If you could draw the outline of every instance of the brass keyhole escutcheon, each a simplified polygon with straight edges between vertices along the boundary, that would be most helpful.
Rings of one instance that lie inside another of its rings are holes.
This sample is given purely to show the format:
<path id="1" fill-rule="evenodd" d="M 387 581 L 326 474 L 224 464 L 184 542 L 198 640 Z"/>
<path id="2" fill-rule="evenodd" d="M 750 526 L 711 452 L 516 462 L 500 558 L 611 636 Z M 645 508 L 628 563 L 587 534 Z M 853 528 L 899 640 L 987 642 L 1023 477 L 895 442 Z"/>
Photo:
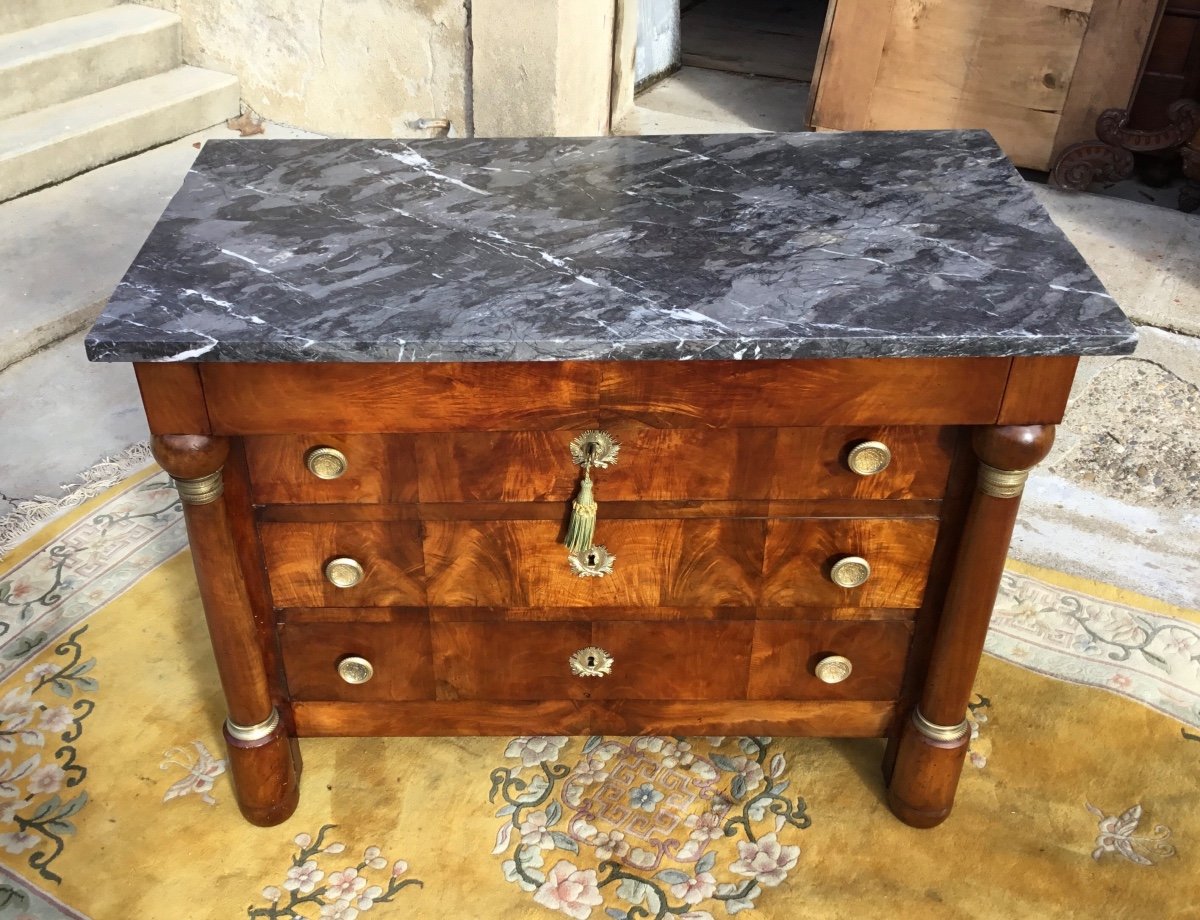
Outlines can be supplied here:
<path id="1" fill-rule="evenodd" d="M 605 650 L 593 646 L 578 650 L 569 657 L 568 662 L 572 671 L 576 676 L 585 677 L 602 677 L 611 673 L 614 659 Z"/>
<path id="2" fill-rule="evenodd" d="M 612 572 L 615 556 L 609 553 L 604 545 L 595 545 L 589 549 L 568 555 L 568 561 L 573 571 L 580 577 L 603 577 Z"/>
<path id="3" fill-rule="evenodd" d="M 620 446 L 613 436 L 607 432 L 599 430 L 589 430 L 581 433 L 572 440 L 569 446 L 573 462 L 580 467 L 589 465 L 594 468 L 605 469 L 610 465 L 617 463 Z"/>

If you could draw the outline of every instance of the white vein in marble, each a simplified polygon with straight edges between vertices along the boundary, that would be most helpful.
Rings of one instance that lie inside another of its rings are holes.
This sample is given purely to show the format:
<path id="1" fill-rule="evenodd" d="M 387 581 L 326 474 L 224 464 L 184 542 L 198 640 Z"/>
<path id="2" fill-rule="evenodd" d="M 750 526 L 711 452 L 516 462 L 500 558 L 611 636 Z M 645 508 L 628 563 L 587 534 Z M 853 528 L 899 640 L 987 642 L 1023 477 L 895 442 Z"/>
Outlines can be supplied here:
<path id="1" fill-rule="evenodd" d="M 530 139 L 209 141 L 87 339 L 88 355 L 100 361 L 489 361 L 601 359 L 767 359 L 809 357 L 1077 355 L 1126 353 L 1134 348 L 1135 332 L 1077 251 L 1054 224 L 985 132 L 917 132 Z"/>

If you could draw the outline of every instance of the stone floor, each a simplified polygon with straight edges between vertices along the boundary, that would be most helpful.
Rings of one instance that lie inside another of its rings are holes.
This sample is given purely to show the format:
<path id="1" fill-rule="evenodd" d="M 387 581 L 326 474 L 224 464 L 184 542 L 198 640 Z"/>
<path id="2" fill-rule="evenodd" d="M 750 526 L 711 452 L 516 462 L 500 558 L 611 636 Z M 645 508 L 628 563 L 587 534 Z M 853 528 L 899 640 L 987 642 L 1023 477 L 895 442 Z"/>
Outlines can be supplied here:
<path id="1" fill-rule="evenodd" d="M 1012 553 L 1025 560 L 1115 584 L 1187 607 L 1200 608 L 1200 338 L 1200 216 L 1114 198 L 1057 192 L 1038 185 L 1036 193 L 1141 330 L 1138 353 L 1123 359 L 1084 359 L 1068 415 L 1051 458 L 1030 479 Z M 48 315 L 112 288 L 196 153 L 193 137 L 0 207 L 0 250 L 0 302 L 23 296 L 17 277 L 47 278 L 29 311 Z M 0 371 L 0 517 L 16 499 L 56 495 L 84 469 L 146 435 L 132 374 L 127 366 L 91 365 L 84 360 L 80 334 L 70 335 L 70 321 L 57 330 L 68 337 Z M 807 86 L 686 68 L 639 97 L 636 111 L 617 130 L 629 134 L 799 129 L 803 122 Z M 12 221 L 28 219 L 37 242 L 23 242 Z M 38 316 L 20 315 L 16 323 L 27 331 L 38 326 Z M 23 260 L 30 252 L 42 267 L 35 274 Z M 270 125 L 265 137 L 296 135 Z M 56 217 L 39 214 L 39 195 Z M 21 341 L 9 341 L 10 352 L 21 349 Z"/>

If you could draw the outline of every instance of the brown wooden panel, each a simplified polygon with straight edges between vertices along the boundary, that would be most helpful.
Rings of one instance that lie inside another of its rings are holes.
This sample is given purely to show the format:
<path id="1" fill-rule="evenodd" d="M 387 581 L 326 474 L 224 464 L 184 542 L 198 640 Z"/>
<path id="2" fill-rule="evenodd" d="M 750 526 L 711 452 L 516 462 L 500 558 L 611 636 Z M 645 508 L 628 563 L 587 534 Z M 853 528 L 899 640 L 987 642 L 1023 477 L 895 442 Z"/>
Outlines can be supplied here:
<path id="1" fill-rule="evenodd" d="M 653 427 L 684 428 L 861 425 L 981 424 L 994 421 L 1010 363 L 1009 358 L 937 358 L 933 359 L 823 359 L 788 361 L 679 361 L 414 364 L 205 364 L 200 369 L 214 432 L 237 434 L 340 432 L 531 431 L 587 428 L 596 425 L 598 400 L 603 412 L 597 419 L 605 425 L 630 420 Z"/>
<path id="2" fill-rule="evenodd" d="M 459 430 L 529 430 L 591 427 L 596 397 L 597 364 L 586 362 L 498 363 L 338 364 L 257 364 L 209 363 L 200 369 L 214 429 L 239 434 L 331 432 L 401 432 Z"/>
<path id="3" fill-rule="evenodd" d="M 419 528 L 417 522 L 396 522 L 300 524 L 261 523 L 259 529 L 275 607 L 346 606 L 394 606 L 421 605 L 425 603 Z M 361 564 L 366 574 L 355 587 L 339 588 L 331 585 L 324 576 L 324 564 L 336 557 L 352 557 Z"/>
<path id="4" fill-rule="evenodd" d="M 754 699 L 894 699 L 899 695 L 912 629 L 910 622 L 894 621 L 850 623 L 829 622 L 798 624 L 789 622 L 759 621 L 755 625 L 748 697 Z M 851 660 L 852 669 L 848 678 L 838 684 L 825 684 L 815 676 L 814 668 L 821 659 L 830 655 L 841 655 Z"/>
<path id="5" fill-rule="evenodd" d="M 245 438 L 255 501 L 259 503 L 348 503 L 413 502 L 417 500 L 417 466 L 411 436 L 368 434 L 353 435 L 323 433 L 310 435 L 276 435 Z M 319 446 L 333 447 L 345 454 L 347 461 L 346 471 L 336 479 L 326 480 L 313 475 L 304 463 L 308 450 Z"/>
<path id="6" fill-rule="evenodd" d="M 134 369 L 151 434 L 209 434 L 211 430 L 198 365 L 177 363 L 134 363 Z"/>
<path id="7" fill-rule="evenodd" d="M 1055 424 L 1063 419 L 1079 357 L 1014 358 L 998 419 L 1000 425 Z"/>
<path id="8" fill-rule="evenodd" d="M 928 520 L 833 520 L 775 520 L 768 524 L 764 557 L 764 576 L 760 604 L 764 606 L 803 606 L 844 607 L 848 606 L 917 607 L 921 604 L 938 524 Z M 830 568 L 842 556 L 860 556 L 871 565 L 871 576 L 865 584 L 852 590 L 839 587 L 829 577 Z"/>
<path id="9" fill-rule="evenodd" d="M 567 550 L 559 543 L 561 525 L 543 521 L 480 522 L 426 522 L 425 563 L 429 604 L 437 606 L 747 606 L 756 603 L 765 523 L 761 521 L 606 520 L 599 526 L 597 540 L 617 558 L 612 573 L 604 577 L 578 577 L 569 566 Z"/>
<path id="10" fill-rule="evenodd" d="M 936 358 L 932 359 L 843 359 L 776 361 L 615 362 L 602 366 L 600 423 L 605 427 L 625 420 L 662 428 L 745 427 L 784 427 L 826 425 L 990 424 L 996 417 L 1011 358 Z"/>
<path id="11" fill-rule="evenodd" d="M 293 700 L 377 701 L 434 699 L 434 676 L 428 623 L 411 619 L 405 622 L 377 623 L 316 622 L 303 624 L 286 623 L 278 628 L 287 682 Z M 346 656 L 360 656 L 374 666 L 374 676 L 364 684 L 348 684 L 337 673 L 337 664 Z"/>
<path id="12" fill-rule="evenodd" d="M 840 518 L 937 517 L 941 501 L 933 499 L 896 500 L 884 502 L 872 499 L 783 500 L 620 502 L 601 497 L 602 520 L 640 519 L 661 517 L 678 519 L 725 518 L 778 518 L 783 517 Z M 562 522 L 568 511 L 566 500 L 553 502 L 523 502 L 433 503 L 382 505 L 344 504 L 314 505 L 272 505 L 258 509 L 259 520 L 277 522 L 382 521 L 397 520 L 468 521 L 537 520 Z"/>
<path id="13" fill-rule="evenodd" d="M 432 625 L 438 699 L 528 700 L 562 698 L 579 699 L 725 699 L 745 697 L 754 625 L 745 621 L 624 622 L 570 622 L 566 623 L 438 622 Z M 602 678 L 575 677 L 568 664 L 569 655 L 587 646 L 599 646 L 613 657 L 612 673 Z"/>
<path id="14" fill-rule="evenodd" d="M 518 735 L 535 729 L 546 734 L 642 734 L 685 735 L 734 734 L 821 737 L 877 737 L 884 734 L 895 717 L 895 705 L 887 701 L 602 701 L 544 700 L 540 701 L 420 701 L 389 703 L 297 702 L 294 709 L 298 733 L 303 736 L 393 736 Z"/>
<path id="15" fill-rule="evenodd" d="M 598 493 L 605 501 L 858 498 L 863 499 L 937 498 L 943 490 L 954 442 L 954 429 L 877 426 L 769 429 L 662 429 L 617 425 L 609 431 L 621 445 L 618 463 L 593 473 Z M 417 445 L 421 500 L 428 502 L 568 501 L 576 490 L 581 471 L 572 464 L 568 445 L 577 431 L 535 432 L 449 433 L 418 436 Z M 853 444 L 874 439 L 888 444 L 894 457 L 888 468 L 873 476 L 858 476 L 847 467 L 846 456 Z"/>

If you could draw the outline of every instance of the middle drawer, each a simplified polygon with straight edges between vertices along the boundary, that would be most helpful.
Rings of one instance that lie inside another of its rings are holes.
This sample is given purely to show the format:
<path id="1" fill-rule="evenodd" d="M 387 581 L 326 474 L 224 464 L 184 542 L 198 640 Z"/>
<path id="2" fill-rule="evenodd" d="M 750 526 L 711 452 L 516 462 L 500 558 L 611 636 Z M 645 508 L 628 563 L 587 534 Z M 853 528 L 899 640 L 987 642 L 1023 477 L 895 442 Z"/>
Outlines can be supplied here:
<path id="1" fill-rule="evenodd" d="M 610 573 L 602 577 L 580 577 L 569 563 L 567 550 L 559 543 L 561 525 L 550 521 L 385 521 L 314 523 L 260 523 L 261 536 L 275 607 L 365 606 L 510 607 L 666 606 L 865 607 L 914 608 L 921 605 L 938 524 L 933 518 L 657 519 L 602 521 L 598 537 L 615 559 Z M 848 589 L 834 582 L 834 566 L 846 557 L 860 557 L 870 568 L 862 585 Z"/>

